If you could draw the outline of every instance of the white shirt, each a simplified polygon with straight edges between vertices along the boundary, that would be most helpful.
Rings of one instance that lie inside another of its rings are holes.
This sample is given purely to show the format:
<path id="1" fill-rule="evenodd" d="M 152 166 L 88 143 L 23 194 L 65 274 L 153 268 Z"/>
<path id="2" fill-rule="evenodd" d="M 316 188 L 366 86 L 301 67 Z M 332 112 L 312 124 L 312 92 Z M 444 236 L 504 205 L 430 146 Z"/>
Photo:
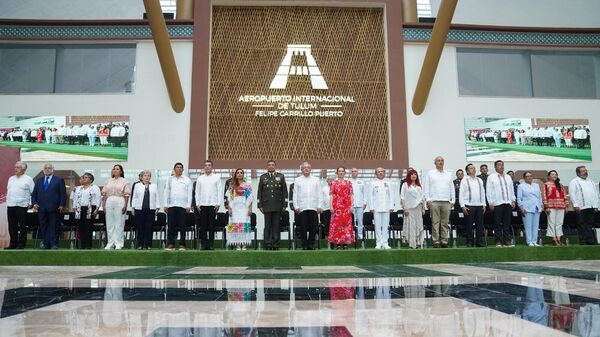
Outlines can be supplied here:
<path id="1" fill-rule="evenodd" d="M 144 196 L 145 190 L 145 186 L 142 182 L 138 182 L 140 183 L 135 184 L 134 189 L 132 192 L 132 208 L 137 210 L 141 210 L 143 205 Z M 157 189 L 157 185 L 150 183 L 149 186 L 149 209 L 154 210 L 160 208 L 159 200 L 158 195 Z"/>
<path id="2" fill-rule="evenodd" d="M 415 185 L 409 185 L 405 182 L 401 190 L 400 194 L 400 198 L 404 208 L 411 209 L 416 207 L 424 202 L 424 195 L 422 187 Z"/>
<path id="3" fill-rule="evenodd" d="M 577 139 L 586 139 L 587 137 L 587 132 L 583 129 L 578 129 L 574 131 L 574 138 Z"/>
<path id="4" fill-rule="evenodd" d="M 393 209 L 394 209 L 393 200 L 391 193 L 391 185 L 389 181 L 385 179 L 376 179 L 371 182 L 369 187 L 368 198 L 368 205 L 370 210 L 374 210 L 376 212 L 388 212 Z"/>
<path id="5" fill-rule="evenodd" d="M 170 176 L 167 180 L 166 185 L 164 191 L 164 195 L 165 207 L 173 207 L 190 208 L 192 201 L 192 181 L 187 177 L 183 175 L 178 177 Z M 136 184 L 136 188 L 139 184 Z"/>
<path id="6" fill-rule="evenodd" d="M 461 208 L 467 205 L 472 206 L 485 206 L 486 204 L 485 196 L 486 192 L 483 182 L 481 178 L 475 177 L 466 176 L 460 183 L 459 194 L 459 203 Z"/>
<path id="7" fill-rule="evenodd" d="M 210 175 L 202 174 L 197 178 L 195 194 L 195 199 L 197 207 L 204 206 L 219 206 L 222 199 L 221 177 L 217 174 L 211 173 Z"/>
<path id="8" fill-rule="evenodd" d="M 7 184 L 7 206 L 10 207 L 16 206 L 21 207 L 28 207 L 31 202 L 31 194 L 34 188 L 34 184 L 33 180 L 29 175 L 24 174 L 19 177 L 15 175 L 10 177 Z"/>
<path id="9" fill-rule="evenodd" d="M 306 177 L 303 175 L 296 178 L 294 182 L 294 188 L 293 203 L 295 208 L 301 211 L 308 210 L 316 210 L 322 207 L 322 189 L 318 178 L 311 176 Z"/>
<path id="10" fill-rule="evenodd" d="M 514 185 L 512 179 L 509 175 L 505 174 L 501 176 L 498 172 L 488 175 L 486 186 L 486 194 L 488 201 L 490 205 L 496 206 L 504 204 L 510 204 L 515 201 Z"/>
<path id="11" fill-rule="evenodd" d="M 424 189 L 425 197 L 427 201 L 447 201 L 454 204 L 455 200 L 455 192 L 452 177 L 449 171 L 440 171 L 436 169 L 431 169 L 425 177 L 424 185 Z"/>
<path id="12" fill-rule="evenodd" d="M 81 207 L 100 206 L 102 201 L 101 193 L 99 187 L 95 185 L 91 185 L 87 188 L 83 188 L 83 186 L 78 186 L 74 189 L 72 194 L 73 204 L 73 209 L 80 209 Z"/>
<path id="13" fill-rule="evenodd" d="M 321 199 L 322 203 L 322 207 L 321 205 L 322 210 L 329 210 L 331 207 L 331 203 L 330 188 L 331 187 L 327 184 L 322 187 L 322 197 Z"/>
<path id="14" fill-rule="evenodd" d="M 599 201 L 598 188 L 595 182 L 591 178 L 583 179 L 576 176 L 569 184 L 569 196 L 571 200 L 573 208 L 577 207 L 581 209 L 599 208 Z"/>
<path id="15" fill-rule="evenodd" d="M 364 207 L 367 203 L 365 191 L 365 184 L 362 180 L 356 179 L 350 179 L 351 183 L 352 183 L 353 193 L 353 207 Z"/>
<path id="16" fill-rule="evenodd" d="M 84 215 L 84 218 L 91 219 L 92 215 L 92 206 L 100 207 L 102 200 L 101 192 L 98 186 L 94 185 L 91 185 L 84 189 L 82 185 L 75 188 L 72 192 L 73 208 L 75 211 L 75 218 L 80 220 L 81 216 L 81 207 L 88 207 L 87 214 Z"/>

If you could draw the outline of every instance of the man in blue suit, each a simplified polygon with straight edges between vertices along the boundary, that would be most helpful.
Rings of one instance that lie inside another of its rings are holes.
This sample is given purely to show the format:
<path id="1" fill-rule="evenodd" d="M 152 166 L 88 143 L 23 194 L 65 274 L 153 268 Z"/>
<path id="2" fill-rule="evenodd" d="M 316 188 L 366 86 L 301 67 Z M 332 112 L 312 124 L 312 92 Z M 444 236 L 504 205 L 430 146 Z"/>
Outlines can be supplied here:
<path id="1" fill-rule="evenodd" d="M 33 207 L 37 210 L 40 227 L 40 232 L 43 236 L 43 249 L 58 249 L 58 232 L 60 221 L 60 214 L 65 210 L 66 200 L 66 190 L 64 180 L 60 177 L 53 175 L 54 169 L 52 164 L 46 163 L 43 168 L 44 176 L 38 179 L 35 184 L 31 200 Z"/>

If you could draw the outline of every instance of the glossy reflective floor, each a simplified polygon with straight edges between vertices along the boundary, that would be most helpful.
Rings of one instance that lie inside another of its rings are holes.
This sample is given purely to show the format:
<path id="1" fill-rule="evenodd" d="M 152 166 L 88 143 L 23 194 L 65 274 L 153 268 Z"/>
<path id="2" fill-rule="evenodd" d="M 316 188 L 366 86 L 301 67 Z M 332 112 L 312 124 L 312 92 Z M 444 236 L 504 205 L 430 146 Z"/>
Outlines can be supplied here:
<path id="1" fill-rule="evenodd" d="M 555 262 L 497 263 L 461 265 L 450 264 L 276 268 L 212 267 L 0 267 L 0 336 L 370 336 L 466 336 L 471 337 L 544 336 L 600 336 L 600 261 L 561 261 Z"/>

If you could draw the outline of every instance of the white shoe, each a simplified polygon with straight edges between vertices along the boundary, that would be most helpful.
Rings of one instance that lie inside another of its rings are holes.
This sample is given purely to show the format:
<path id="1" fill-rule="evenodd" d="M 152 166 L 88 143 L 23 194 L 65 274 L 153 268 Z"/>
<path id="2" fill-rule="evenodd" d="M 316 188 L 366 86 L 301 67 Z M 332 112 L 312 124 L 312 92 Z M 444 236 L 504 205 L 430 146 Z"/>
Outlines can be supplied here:
<path id="1" fill-rule="evenodd" d="M 388 245 L 386 245 L 382 247 L 384 248 L 382 249 L 388 250 L 386 249 L 390 249 L 392 248 Z"/>
<path id="2" fill-rule="evenodd" d="M 124 247 L 117 245 L 115 245 L 115 249 L 118 250 L 120 250 Z"/>
<path id="3" fill-rule="evenodd" d="M 382 247 L 378 245 L 377 246 L 376 244 L 375 249 L 382 249 Z"/>
<path id="4" fill-rule="evenodd" d="M 541 247 L 543 245 L 537 244 L 539 243 L 535 243 L 533 244 L 537 247 Z"/>
<path id="5" fill-rule="evenodd" d="M 107 250 L 109 250 L 113 248 L 114 244 L 112 243 L 108 243 L 105 247 L 104 249 Z"/>
<path id="6" fill-rule="evenodd" d="M 529 247 L 533 247 L 537 245 L 533 243 L 529 243 L 528 245 Z"/>

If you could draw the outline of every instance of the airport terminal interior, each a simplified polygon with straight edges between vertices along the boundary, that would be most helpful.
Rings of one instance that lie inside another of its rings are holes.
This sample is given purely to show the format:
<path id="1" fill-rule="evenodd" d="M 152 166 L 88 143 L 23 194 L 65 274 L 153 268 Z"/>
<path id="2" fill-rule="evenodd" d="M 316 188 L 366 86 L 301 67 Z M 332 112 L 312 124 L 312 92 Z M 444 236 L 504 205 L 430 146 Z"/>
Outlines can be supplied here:
<path id="1" fill-rule="evenodd" d="M 600 140 L 593 134 L 600 123 L 600 0 L 577 0 L 1 0 L 0 11 L 0 336 L 263 337 L 392 337 L 600 337 L 600 151 Z"/>

